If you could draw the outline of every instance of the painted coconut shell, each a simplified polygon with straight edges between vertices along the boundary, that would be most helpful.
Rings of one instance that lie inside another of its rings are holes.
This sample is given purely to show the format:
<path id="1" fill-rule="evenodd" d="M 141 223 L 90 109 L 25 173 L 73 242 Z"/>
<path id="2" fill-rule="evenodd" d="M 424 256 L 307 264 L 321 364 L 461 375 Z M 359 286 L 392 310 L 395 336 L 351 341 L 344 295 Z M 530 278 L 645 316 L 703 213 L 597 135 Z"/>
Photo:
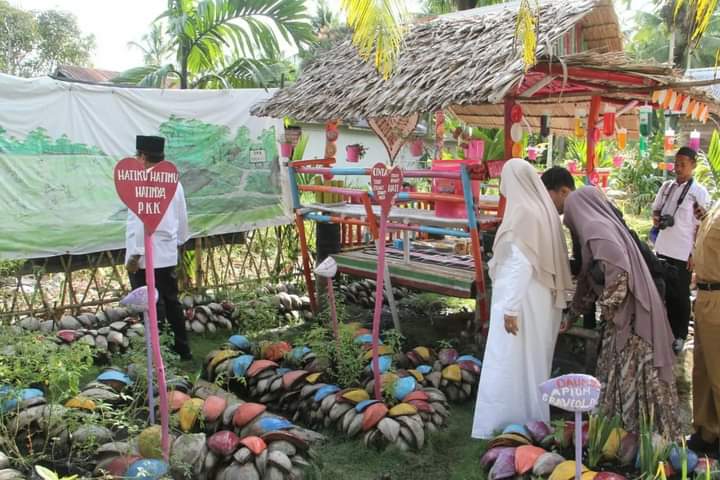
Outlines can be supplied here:
<path id="1" fill-rule="evenodd" d="M 292 349 L 291 345 L 284 341 L 276 342 L 269 345 L 264 349 L 264 357 L 269 360 L 276 362 L 280 361 L 284 358 L 285 354 L 289 353 Z"/>
<path id="2" fill-rule="evenodd" d="M 386 345 L 379 345 L 378 348 L 378 355 L 381 356 L 392 355 L 393 353 L 393 349 Z M 370 349 L 364 354 L 364 358 L 366 361 L 371 359 L 373 354 L 373 353 L 372 349 Z"/>
<path id="3" fill-rule="evenodd" d="M 240 439 L 234 432 L 225 430 L 213 434 L 207 441 L 208 448 L 213 452 L 223 457 L 227 457 L 231 455 L 236 451 L 240 444 Z"/>
<path id="4" fill-rule="evenodd" d="M 449 365 L 456 362 L 458 357 L 459 357 L 459 353 L 455 349 L 449 348 L 440 350 L 438 354 L 438 358 L 442 365 Z"/>
<path id="5" fill-rule="evenodd" d="M 358 388 L 352 389 L 341 392 L 338 395 L 344 400 L 353 403 L 357 404 L 361 402 L 369 399 L 369 395 L 367 391 L 363 389 Z"/>
<path id="6" fill-rule="evenodd" d="M 234 350 L 222 350 L 215 354 L 212 358 L 207 369 L 212 373 L 218 365 L 223 362 L 232 358 L 239 356 L 239 352 Z"/>
<path id="7" fill-rule="evenodd" d="M 355 406 L 355 410 L 357 413 L 361 413 L 370 406 L 374 404 L 379 403 L 379 400 L 371 399 L 367 399 L 369 400 L 364 400 L 360 402 Z"/>
<path id="8" fill-rule="evenodd" d="M 509 449 L 503 451 L 499 454 L 490 471 L 488 476 L 489 480 L 500 480 L 513 477 L 516 475 L 515 462 L 515 449 Z"/>
<path id="9" fill-rule="evenodd" d="M 238 428 L 242 428 L 266 411 L 267 407 L 265 405 L 257 403 L 244 403 L 238 407 L 233 416 L 233 424 Z"/>
<path id="10" fill-rule="evenodd" d="M 460 369 L 468 371 L 470 372 L 477 376 L 481 375 L 481 367 L 476 364 L 476 363 L 469 361 L 461 361 L 457 364 L 462 368 Z"/>
<path id="11" fill-rule="evenodd" d="M 362 426 L 362 431 L 366 432 L 367 431 L 376 426 L 379 421 L 387 415 L 388 409 L 386 405 L 382 403 L 378 402 L 371 405 L 367 407 L 363 413 Z"/>
<path id="12" fill-rule="evenodd" d="M 341 391 L 339 387 L 335 385 L 325 385 L 316 391 L 313 398 L 315 402 L 320 402 L 329 395 Z"/>
<path id="13" fill-rule="evenodd" d="M 143 459 L 139 456 L 129 456 L 125 455 L 116 457 L 107 463 L 103 463 L 102 468 L 106 471 L 111 475 L 118 478 L 125 478 L 126 473 L 131 465 L 136 462 Z"/>
<path id="14" fill-rule="evenodd" d="M 248 436 L 240 439 L 240 444 L 246 447 L 256 456 L 260 455 L 264 451 L 266 450 L 267 446 L 265 442 L 262 438 L 255 436 Z"/>
<path id="15" fill-rule="evenodd" d="M 358 335 L 354 338 L 354 343 L 359 344 L 367 344 L 372 343 L 372 335 L 367 333 L 363 333 Z"/>
<path id="16" fill-rule="evenodd" d="M 576 469 L 576 461 L 564 461 L 557 465 L 550 476 L 548 480 L 571 480 L 575 477 Z M 584 465 L 580 467 L 583 474 L 588 471 L 588 469 Z"/>
<path id="17" fill-rule="evenodd" d="M 515 451 L 515 468 L 518 474 L 523 475 L 532 470 L 537 460 L 546 452 L 544 449 L 530 445 L 519 446 Z"/>
<path id="18" fill-rule="evenodd" d="M 254 355 L 242 355 L 232 360 L 232 366 L 233 372 L 236 378 L 241 378 L 245 376 L 249 367 L 254 361 Z"/>
<path id="19" fill-rule="evenodd" d="M 161 438 L 162 434 L 160 425 L 154 425 L 143 430 L 138 437 L 138 449 L 141 456 L 145 458 L 162 458 L 163 454 L 161 446 Z"/>
<path id="20" fill-rule="evenodd" d="M 426 375 L 432 372 L 432 366 L 428 365 L 418 365 L 416 368 L 417 371 L 424 375 Z"/>
<path id="21" fill-rule="evenodd" d="M 187 433 L 192 429 L 197 421 L 205 401 L 201 400 L 203 399 L 193 398 L 191 400 L 184 403 L 179 412 L 180 426 L 181 430 Z"/>
<path id="22" fill-rule="evenodd" d="M 627 466 L 632 464 L 638 455 L 639 447 L 639 438 L 637 434 L 630 432 L 625 435 L 621 440 L 618 452 L 617 457 L 621 465 Z"/>
<path id="23" fill-rule="evenodd" d="M 547 437 L 552 433 L 552 431 L 548 424 L 543 421 L 533 421 L 528 423 L 524 426 L 526 430 L 530 435 L 533 441 L 540 443 Z"/>
<path id="24" fill-rule="evenodd" d="M 282 382 L 283 386 L 286 390 L 290 390 L 295 384 L 307 376 L 309 372 L 302 370 L 295 370 L 285 373 L 282 377 Z"/>
<path id="25" fill-rule="evenodd" d="M 610 472 L 604 471 L 602 472 L 598 472 L 596 476 L 595 474 L 594 480 L 628 480 L 624 476 L 614 472 Z"/>
<path id="26" fill-rule="evenodd" d="M 124 478 L 133 479 L 147 479 L 158 480 L 167 475 L 169 471 L 169 467 L 167 463 L 161 460 L 153 459 L 143 459 L 135 462 L 130 466 Z"/>
<path id="27" fill-rule="evenodd" d="M 184 404 L 192 398 L 190 396 L 180 391 L 175 390 L 168 392 L 168 398 L 170 406 L 171 411 L 175 412 L 181 409 Z"/>
<path id="28" fill-rule="evenodd" d="M 309 449 L 309 444 L 305 440 L 294 434 L 288 431 L 282 430 L 278 430 L 270 432 L 263 435 L 262 439 L 268 444 L 275 442 L 283 441 L 292 444 L 299 451 L 304 452 Z"/>
<path id="29" fill-rule="evenodd" d="M 411 400 L 406 403 L 408 403 L 416 408 L 418 412 L 433 413 L 435 411 L 431 404 L 425 401 L 419 400 Z"/>
<path id="30" fill-rule="evenodd" d="M 447 380 L 458 383 L 462 380 L 462 374 L 460 366 L 456 364 L 453 364 L 446 367 L 442 370 L 442 377 Z"/>
<path id="31" fill-rule="evenodd" d="M 489 449 L 497 446 L 506 446 L 515 447 L 523 445 L 527 445 L 531 443 L 527 437 L 514 433 L 506 433 L 497 437 L 490 442 Z"/>
<path id="32" fill-rule="evenodd" d="M 416 407 L 410 404 L 406 403 L 401 403 L 394 406 L 388 411 L 388 415 L 392 417 L 397 417 L 409 415 L 415 415 L 418 411 Z"/>
<path id="33" fill-rule="evenodd" d="M 458 357 L 456 361 L 459 363 L 462 362 L 469 361 L 475 363 L 478 367 L 482 367 L 482 361 L 472 355 L 463 355 Z"/>
<path id="34" fill-rule="evenodd" d="M 305 379 L 307 383 L 311 384 L 315 384 L 322 376 L 322 372 L 316 372 L 308 375 Z"/>
<path id="35" fill-rule="evenodd" d="M 563 457 L 556 453 L 552 452 L 548 452 L 540 456 L 533 467 L 533 475 L 540 477 L 547 477 L 554 471 L 556 467 L 565 461 Z"/>
<path id="36" fill-rule="evenodd" d="M 216 421 L 222 415 L 224 411 L 227 406 L 227 402 L 224 398 L 217 396 L 209 396 L 205 401 L 202 410 L 203 418 L 208 422 L 212 423 Z"/>
<path id="37" fill-rule="evenodd" d="M 503 430 L 502 434 L 515 434 L 523 436 L 529 440 L 531 439 L 531 435 L 523 425 L 517 424 L 510 424 Z"/>
<path id="38" fill-rule="evenodd" d="M 249 351 L 251 347 L 251 343 L 245 336 L 241 335 L 232 335 L 228 341 L 234 348 L 245 351 Z"/>
<path id="39" fill-rule="evenodd" d="M 397 380 L 394 385 L 394 397 L 399 401 L 401 401 L 416 388 L 416 382 L 415 377 L 410 376 L 404 377 Z"/>
<path id="40" fill-rule="evenodd" d="M 247 371 L 247 374 L 249 377 L 253 377 L 262 372 L 270 368 L 277 368 L 278 364 L 273 361 L 269 360 L 255 360 L 250 366 Z"/>
<path id="41" fill-rule="evenodd" d="M 416 354 L 420 359 L 426 362 L 430 360 L 431 356 L 431 350 L 427 347 L 421 346 L 419 346 L 414 348 L 412 352 Z"/>
<path id="42" fill-rule="evenodd" d="M 501 453 L 506 450 L 514 450 L 516 447 L 494 447 L 496 448 L 491 448 L 486 451 L 481 458 L 480 462 L 483 467 L 487 468 L 493 465 Z"/>
<path id="43" fill-rule="evenodd" d="M 266 417 L 258 420 L 251 428 L 253 432 L 257 431 L 261 435 L 271 431 L 282 430 L 286 430 L 294 427 L 293 423 L 288 420 L 284 418 L 274 417 Z"/>
<path id="44" fill-rule="evenodd" d="M 672 466 L 675 471 L 682 471 L 682 450 L 675 444 L 671 449 L 669 457 L 669 460 Z M 690 472 L 694 471 L 697 466 L 699 461 L 698 456 L 693 450 L 687 449 L 687 471 Z"/>
<path id="45" fill-rule="evenodd" d="M 90 411 L 94 411 L 96 407 L 96 403 L 92 400 L 88 398 L 80 396 L 76 396 L 65 403 L 65 407 Z"/>
<path id="46" fill-rule="evenodd" d="M 420 401 L 425 401 L 425 402 L 429 401 L 429 396 L 425 391 L 421 390 L 415 390 L 408 394 L 403 400 L 407 401 L 407 402 L 419 400 Z"/>

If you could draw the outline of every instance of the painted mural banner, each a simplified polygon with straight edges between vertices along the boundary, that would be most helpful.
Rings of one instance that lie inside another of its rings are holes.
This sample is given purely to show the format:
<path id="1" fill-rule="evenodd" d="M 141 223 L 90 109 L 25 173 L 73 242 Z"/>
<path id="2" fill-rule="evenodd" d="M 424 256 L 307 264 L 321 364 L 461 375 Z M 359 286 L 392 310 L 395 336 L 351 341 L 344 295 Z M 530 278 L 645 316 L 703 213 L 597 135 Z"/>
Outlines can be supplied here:
<path id="1" fill-rule="evenodd" d="M 239 232 L 290 222 L 287 197 L 277 150 L 277 130 L 282 124 L 276 120 L 250 117 L 249 109 L 273 93 L 259 89 L 218 91 L 140 89 L 67 83 L 47 78 L 21 79 L 0 74 L 0 179 L 0 217 L 3 221 L 3 234 L 0 238 L 0 260 L 48 257 L 67 253 L 82 254 L 123 248 L 127 210 L 115 192 L 112 170 L 120 159 L 134 156 L 135 135 L 160 135 L 166 139 L 165 158 L 175 165 L 186 196 L 192 237 Z"/>

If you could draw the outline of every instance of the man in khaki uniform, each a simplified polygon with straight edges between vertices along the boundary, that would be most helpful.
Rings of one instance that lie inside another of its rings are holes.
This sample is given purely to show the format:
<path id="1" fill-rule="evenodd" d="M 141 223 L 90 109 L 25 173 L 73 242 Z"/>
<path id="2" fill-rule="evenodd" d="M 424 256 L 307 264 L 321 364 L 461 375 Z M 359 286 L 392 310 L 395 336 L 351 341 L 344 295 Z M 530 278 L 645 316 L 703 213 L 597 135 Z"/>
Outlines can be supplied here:
<path id="1" fill-rule="evenodd" d="M 693 256 L 697 282 L 698 294 L 695 305 L 695 323 L 693 385 L 694 433 L 688 444 L 689 448 L 701 452 L 718 453 L 720 432 L 720 203 L 705 214 L 700 207 L 696 206 L 696 215 L 703 217 L 698 232 Z"/>

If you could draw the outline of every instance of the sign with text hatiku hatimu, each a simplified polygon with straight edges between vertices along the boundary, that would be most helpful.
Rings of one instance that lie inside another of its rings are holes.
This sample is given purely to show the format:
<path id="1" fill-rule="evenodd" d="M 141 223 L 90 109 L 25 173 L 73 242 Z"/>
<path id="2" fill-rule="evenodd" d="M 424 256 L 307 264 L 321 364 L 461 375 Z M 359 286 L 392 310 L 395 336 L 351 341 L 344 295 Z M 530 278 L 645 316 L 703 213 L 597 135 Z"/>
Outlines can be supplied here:
<path id="1" fill-rule="evenodd" d="M 3 233 L 0 237 L 0 260 L 45 257 L 69 253 L 82 254 L 123 248 L 127 210 L 116 194 L 113 182 L 113 169 L 120 159 L 134 155 L 135 135 L 158 135 L 166 138 L 165 157 L 175 165 L 186 196 L 191 233 L 194 237 L 246 231 L 261 227 L 289 223 L 285 176 L 278 158 L 276 138 L 281 121 L 251 117 L 249 111 L 253 105 L 269 97 L 273 93 L 260 89 L 236 90 L 184 90 L 127 88 L 62 82 L 48 78 L 22 79 L 0 74 L 0 215 Z"/>

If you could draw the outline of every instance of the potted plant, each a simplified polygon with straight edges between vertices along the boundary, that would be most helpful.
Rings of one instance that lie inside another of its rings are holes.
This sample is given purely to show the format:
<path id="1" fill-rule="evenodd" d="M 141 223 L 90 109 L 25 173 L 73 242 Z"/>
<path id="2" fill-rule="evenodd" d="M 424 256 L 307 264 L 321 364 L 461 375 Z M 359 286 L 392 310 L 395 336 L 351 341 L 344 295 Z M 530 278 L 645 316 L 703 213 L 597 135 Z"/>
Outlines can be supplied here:
<path id="1" fill-rule="evenodd" d="M 284 123 L 284 131 L 287 142 L 294 146 L 297 144 L 302 134 L 302 128 L 294 123 L 293 121 L 288 118 L 285 118 Z"/>
<path id="2" fill-rule="evenodd" d="M 364 157 L 366 151 L 365 147 L 361 144 L 354 144 L 346 146 L 347 161 L 351 163 L 357 163 L 360 159 Z"/>

